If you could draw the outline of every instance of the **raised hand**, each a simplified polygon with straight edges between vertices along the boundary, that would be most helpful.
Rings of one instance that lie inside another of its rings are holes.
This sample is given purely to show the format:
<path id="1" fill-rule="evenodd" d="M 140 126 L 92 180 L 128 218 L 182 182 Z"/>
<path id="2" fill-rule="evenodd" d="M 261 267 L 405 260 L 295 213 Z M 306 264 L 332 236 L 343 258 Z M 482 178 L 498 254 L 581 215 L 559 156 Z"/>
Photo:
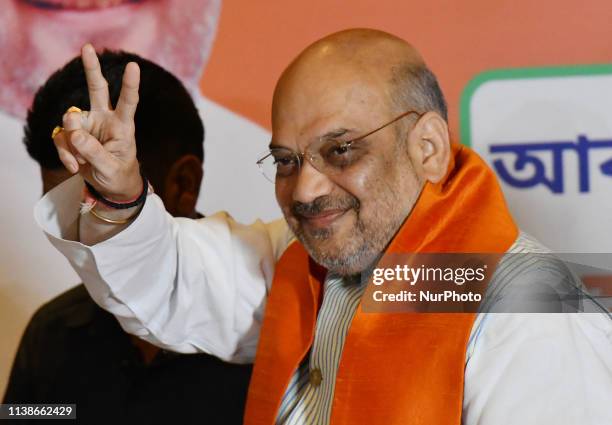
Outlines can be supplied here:
<path id="1" fill-rule="evenodd" d="M 73 173 L 78 173 L 106 198 L 120 202 L 137 197 L 143 190 L 136 153 L 134 117 L 138 101 L 138 90 L 141 71 L 136 63 L 130 61 L 124 72 L 119 100 L 114 111 L 110 103 L 108 85 L 102 74 L 98 58 L 92 45 L 87 43 L 82 49 L 81 54 L 87 80 L 91 111 L 68 111 L 63 118 L 63 130 L 55 135 L 54 140 L 60 159 L 66 168 Z"/>

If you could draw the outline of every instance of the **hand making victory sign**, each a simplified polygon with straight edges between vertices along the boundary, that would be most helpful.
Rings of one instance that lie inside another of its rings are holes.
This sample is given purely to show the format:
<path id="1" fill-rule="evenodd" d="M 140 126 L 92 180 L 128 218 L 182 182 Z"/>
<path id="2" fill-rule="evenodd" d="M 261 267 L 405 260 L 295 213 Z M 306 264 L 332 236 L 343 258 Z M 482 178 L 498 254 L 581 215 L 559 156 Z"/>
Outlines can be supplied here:
<path id="1" fill-rule="evenodd" d="M 136 63 L 130 62 L 124 71 L 119 99 L 114 111 L 110 103 L 108 85 L 103 75 L 97 55 L 91 44 L 86 44 L 81 51 L 82 60 L 85 71 L 91 107 L 91 111 L 81 111 L 77 108 L 72 107 L 63 115 L 63 130 L 53 132 L 53 139 L 62 163 L 72 173 L 78 173 L 104 197 L 112 201 L 120 202 L 137 197 L 143 191 L 143 180 L 140 174 L 136 153 L 134 117 L 138 102 L 138 92 L 140 77 L 140 69 Z"/>

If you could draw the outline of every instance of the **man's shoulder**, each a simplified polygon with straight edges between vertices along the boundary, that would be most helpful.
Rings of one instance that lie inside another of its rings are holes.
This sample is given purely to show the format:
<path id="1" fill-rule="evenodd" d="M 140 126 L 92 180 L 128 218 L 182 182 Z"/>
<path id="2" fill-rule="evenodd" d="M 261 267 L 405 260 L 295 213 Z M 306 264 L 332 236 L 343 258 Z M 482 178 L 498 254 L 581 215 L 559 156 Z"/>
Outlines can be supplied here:
<path id="1" fill-rule="evenodd" d="M 537 275 L 542 277 L 542 274 L 558 277 L 565 277 L 571 272 L 561 259 L 554 254 L 552 250 L 548 248 L 532 236 L 526 233 L 521 231 L 516 240 L 498 264 L 495 277 L 499 280 L 501 277 L 507 283 L 511 282 L 515 285 L 521 283 L 528 284 L 533 283 L 531 278 L 517 279 L 520 277 L 533 276 Z"/>
<path id="2" fill-rule="evenodd" d="M 495 272 L 490 281 L 484 301 L 481 305 L 481 312 L 517 313 L 582 312 L 586 311 L 597 312 L 605 312 L 588 292 L 574 269 L 574 265 L 566 261 L 528 234 L 521 232 L 513 245 L 498 263 Z"/>

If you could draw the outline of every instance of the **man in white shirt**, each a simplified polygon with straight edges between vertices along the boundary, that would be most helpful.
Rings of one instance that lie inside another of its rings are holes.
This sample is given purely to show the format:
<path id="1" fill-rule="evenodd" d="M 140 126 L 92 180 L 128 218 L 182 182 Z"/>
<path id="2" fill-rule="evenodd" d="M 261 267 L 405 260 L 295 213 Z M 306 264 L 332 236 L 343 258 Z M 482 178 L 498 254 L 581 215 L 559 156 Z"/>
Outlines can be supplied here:
<path id="1" fill-rule="evenodd" d="M 157 345 L 180 351 L 206 351 L 228 360 L 245 363 L 257 353 L 245 420 L 247 424 L 403 423 L 530 424 L 598 424 L 612 421 L 608 397 L 612 388 L 612 323 L 606 313 L 573 315 L 366 313 L 362 307 L 364 286 L 352 277 L 367 272 L 383 253 L 458 252 L 524 253 L 545 251 L 516 228 L 490 170 L 470 150 L 449 143 L 445 102 L 435 78 L 414 48 L 394 36 L 373 30 L 349 30 L 326 37 L 307 48 L 284 72 L 275 91 L 273 106 L 273 136 L 269 154 L 258 162 L 275 184 L 277 199 L 287 222 L 260 223 L 245 227 L 223 213 L 198 221 L 174 219 L 164 214 L 156 196 L 148 197 L 134 157 L 133 116 L 137 104 L 138 70 L 134 63 L 126 67 L 123 90 L 115 111 L 109 111 L 106 93 L 91 46 L 83 47 L 83 60 L 89 72 L 91 112 L 68 112 L 54 140 L 65 167 L 85 180 L 92 195 L 113 208 L 97 212 L 102 218 L 76 211 L 84 182 L 77 176 L 48 194 L 37 208 L 36 217 L 56 247 L 71 261 L 97 302 L 117 316 L 125 329 Z M 550 264 L 512 264 L 501 262 L 497 269 L 533 285 Z"/>

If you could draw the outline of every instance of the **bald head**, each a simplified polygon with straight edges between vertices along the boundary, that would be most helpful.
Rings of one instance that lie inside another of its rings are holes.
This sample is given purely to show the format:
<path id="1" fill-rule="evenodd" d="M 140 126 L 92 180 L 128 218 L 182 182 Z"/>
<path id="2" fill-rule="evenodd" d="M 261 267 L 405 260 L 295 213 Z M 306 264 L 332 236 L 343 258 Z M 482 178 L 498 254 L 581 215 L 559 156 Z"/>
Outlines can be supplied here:
<path id="1" fill-rule="evenodd" d="M 389 108 L 398 113 L 412 109 L 422 112 L 433 111 L 439 113 L 446 121 L 447 117 L 446 104 L 435 77 L 427 67 L 422 57 L 414 47 L 405 41 L 391 34 L 382 31 L 370 29 L 350 29 L 332 34 L 308 46 L 283 72 L 275 90 L 273 104 L 273 116 L 286 96 L 293 96 L 305 90 L 313 89 L 323 81 L 348 81 L 361 79 L 365 82 L 375 84 L 387 99 Z"/>
<path id="2" fill-rule="evenodd" d="M 306 66 L 310 63 L 322 65 L 325 61 L 339 60 L 348 66 L 355 66 L 363 70 L 384 72 L 393 66 L 400 64 L 409 64 L 413 66 L 423 65 L 423 60 L 419 53 L 407 42 L 391 34 L 371 29 L 349 29 L 329 35 L 315 42 L 306 48 L 287 68 L 286 75 L 302 66 Z"/>

